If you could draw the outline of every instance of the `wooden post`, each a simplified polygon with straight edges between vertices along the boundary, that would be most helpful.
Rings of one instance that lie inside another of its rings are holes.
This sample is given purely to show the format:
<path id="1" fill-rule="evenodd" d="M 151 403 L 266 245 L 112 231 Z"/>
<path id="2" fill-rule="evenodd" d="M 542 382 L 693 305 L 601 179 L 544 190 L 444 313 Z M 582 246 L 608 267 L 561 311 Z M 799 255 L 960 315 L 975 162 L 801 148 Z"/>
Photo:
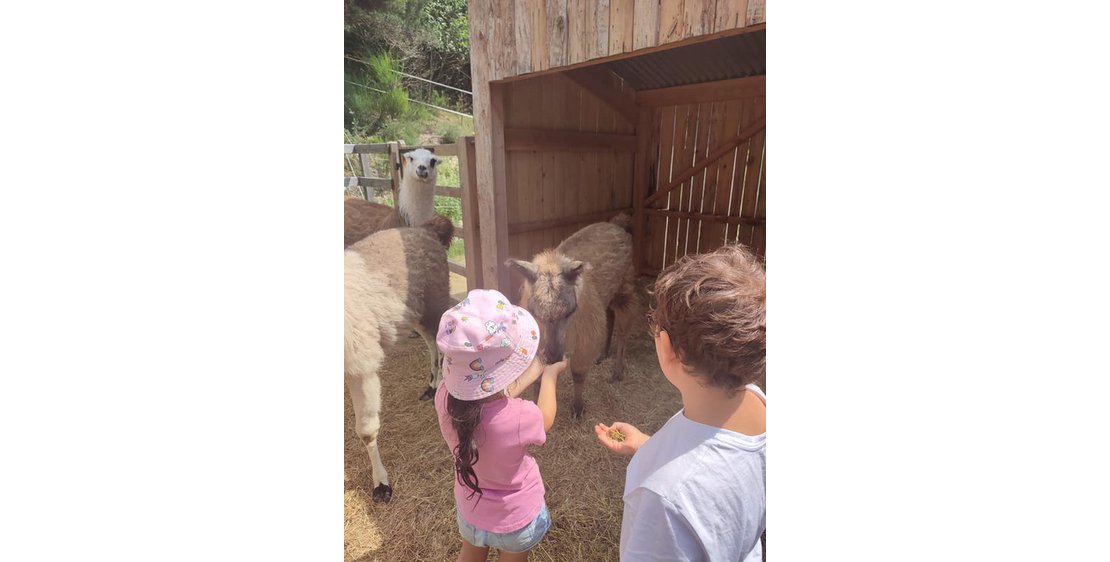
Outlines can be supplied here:
<path id="1" fill-rule="evenodd" d="M 392 189 L 394 205 L 396 205 L 398 200 L 398 195 L 402 178 L 402 163 L 400 153 L 400 143 L 395 141 L 389 143 L 389 163 L 392 185 Z"/>
<path id="2" fill-rule="evenodd" d="M 489 102 L 486 123 L 479 122 L 476 113 L 476 129 L 489 133 L 477 135 L 475 140 L 476 152 L 479 216 L 482 223 L 480 238 L 483 288 L 505 292 L 510 290 L 508 269 L 502 264 L 508 257 L 508 228 L 505 157 L 503 85 L 486 83 Z"/>
<path id="3" fill-rule="evenodd" d="M 479 288 L 482 284 L 482 278 L 480 238 L 480 227 L 476 171 L 474 166 L 475 156 L 475 144 L 473 135 L 458 139 L 457 146 L 457 153 L 462 194 L 462 206 L 464 229 L 464 252 L 466 267 L 467 291 Z"/>
<path id="4" fill-rule="evenodd" d="M 361 171 L 360 176 L 365 177 L 371 177 L 370 169 L 369 154 L 365 153 L 360 153 L 359 158 Z M 372 191 L 369 189 L 364 187 L 360 187 L 364 197 L 364 200 L 368 201 L 372 199 Z"/>
<path id="5" fill-rule="evenodd" d="M 652 127 L 654 108 L 640 108 L 636 132 L 638 139 L 638 144 L 634 162 L 633 196 L 633 261 L 637 275 L 642 273 L 645 260 L 645 247 L 647 242 L 645 234 L 646 226 L 646 216 L 644 212 L 645 199 L 649 196 L 647 192 L 650 168 L 650 153 L 651 140 L 655 132 Z"/>

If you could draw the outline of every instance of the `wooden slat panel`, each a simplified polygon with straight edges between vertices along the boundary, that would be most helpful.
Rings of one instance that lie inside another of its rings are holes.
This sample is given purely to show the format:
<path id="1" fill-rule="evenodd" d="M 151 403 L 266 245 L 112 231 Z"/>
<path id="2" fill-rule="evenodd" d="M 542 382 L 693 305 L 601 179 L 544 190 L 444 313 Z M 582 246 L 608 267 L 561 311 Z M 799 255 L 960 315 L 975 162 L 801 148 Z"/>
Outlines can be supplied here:
<path id="1" fill-rule="evenodd" d="M 725 214 L 740 216 L 739 210 L 744 193 L 744 184 L 746 176 L 748 156 L 751 148 L 751 144 L 750 140 L 738 146 L 736 154 L 736 163 L 733 171 L 732 188 L 729 197 L 729 203 Z M 741 129 L 749 127 L 755 122 L 755 98 L 748 98 L 742 101 L 741 110 Z M 724 242 L 731 242 L 735 240 L 737 227 L 730 230 L 726 224 Z"/>
<path id="2" fill-rule="evenodd" d="M 670 217 L 674 217 L 718 223 L 753 225 L 759 225 L 764 224 L 765 220 L 761 218 L 728 216 L 715 214 L 693 212 L 682 210 L 645 209 L 645 214 L 649 216 Z"/>
<path id="3" fill-rule="evenodd" d="M 752 137 L 746 159 L 742 196 L 738 206 L 740 217 L 754 217 L 754 213 L 756 201 L 762 156 L 763 133 L 758 133 Z M 746 244 L 750 243 L 753 231 L 750 226 L 740 226 L 734 240 Z M 753 102 L 753 114 L 758 122 L 763 116 L 765 112 L 762 102 L 762 98 L 756 98 Z"/>
<path id="4" fill-rule="evenodd" d="M 567 13 L 568 4 L 567 0 L 546 0 L 547 46 L 547 63 L 546 68 L 555 68 L 567 64 L 568 40 L 567 32 L 568 28 Z"/>
<path id="5" fill-rule="evenodd" d="M 637 92 L 636 97 L 637 103 L 643 106 L 661 106 L 682 104 L 733 100 L 744 97 L 766 95 L 766 79 L 765 75 L 719 81 L 649 90 L 641 90 Z"/>
<path id="6" fill-rule="evenodd" d="M 634 6 L 635 0 L 610 0 L 609 35 L 609 55 L 622 53 L 632 50 L 634 41 Z"/>
<path id="7" fill-rule="evenodd" d="M 673 106 L 662 108 L 659 130 L 658 143 L 657 171 L 654 185 L 658 186 L 669 183 L 670 173 L 672 168 L 675 133 L 678 116 L 678 108 Z M 664 250 L 664 244 L 667 222 L 664 218 L 648 222 L 651 236 L 651 251 L 648 257 L 648 264 L 656 269 L 661 269 Z"/>
<path id="8" fill-rule="evenodd" d="M 567 63 L 573 64 L 587 60 L 586 48 L 587 36 L 586 0 L 567 0 Z"/>
<path id="9" fill-rule="evenodd" d="M 373 153 L 382 154 L 389 154 L 389 146 L 385 142 L 380 144 L 344 144 L 344 153 L 351 154 L 369 154 Z"/>
<path id="10" fill-rule="evenodd" d="M 680 186 L 679 184 L 700 171 L 709 164 L 724 156 L 731 148 L 745 142 L 764 129 L 765 125 L 763 118 L 759 118 L 756 122 L 742 130 L 732 139 L 725 142 L 705 157 L 695 161 L 693 165 L 676 174 L 669 184 L 661 187 L 649 198 L 648 203 L 652 204 L 674 189 Z"/>
<path id="11" fill-rule="evenodd" d="M 734 148 L 713 165 L 715 180 L 715 188 L 711 205 L 708 209 L 708 214 L 715 214 L 719 213 L 727 215 L 727 209 L 738 148 Z M 723 102 L 724 110 L 724 116 L 722 120 L 721 133 L 718 138 L 723 139 L 734 136 L 739 132 L 742 107 L 740 100 L 728 102 Z M 720 246 L 724 240 L 725 224 L 710 221 L 703 226 L 701 251 L 710 251 Z"/>
<path id="12" fill-rule="evenodd" d="M 660 0 L 634 0 L 634 15 L 633 46 L 635 50 L 656 46 L 658 42 L 658 29 L 660 12 L 659 8 Z"/>
<path id="13" fill-rule="evenodd" d="M 678 172 L 688 167 L 688 162 L 691 156 L 688 150 L 688 138 L 690 122 L 697 116 L 691 113 L 696 110 L 696 106 L 684 105 L 676 107 L 676 117 L 671 158 L 670 176 L 666 177 L 669 183 Z M 677 231 L 680 219 L 666 219 L 663 235 L 663 259 L 660 267 L 665 267 L 673 261 L 676 242 Z M 666 209 L 677 209 L 685 192 L 680 187 L 661 197 L 657 204 L 664 204 Z M 649 208 L 655 203 L 649 202 Z"/>
<path id="14" fill-rule="evenodd" d="M 715 15 L 715 0 L 685 0 L 684 4 L 682 34 L 682 38 L 689 38 L 708 34 L 712 28 L 713 19 Z"/>
<path id="15" fill-rule="evenodd" d="M 717 0 L 713 32 L 718 32 L 735 28 L 744 27 L 746 23 L 748 0 Z"/>
<path id="16" fill-rule="evenodd" d="M 684 4 L 683 0 L 661 1 L 660 3 L 658 33 L 657 45 L 661 45 L 682 39 L 682 33 L 684 8 Z"/>
<path id="17" fill-rule="evenodd" d="M 723 119 L 721 104 L 713 103 L 702 104 L 701 119 L 699 126 L 699 142 L 697 149 L 700 158 L 704 158 L 711 152 L 714 144 L 720 144 L 720 124 Z M 707 199 L 712 197 L 713 184 L 716 180 L 714 162 L 692 177 L 692 185 L 691 196 L 688 210 L 699 215 L 705 212 Z M 697 253 L 700 244 L 701 220 L 689 221 L 683 254 Z"/>

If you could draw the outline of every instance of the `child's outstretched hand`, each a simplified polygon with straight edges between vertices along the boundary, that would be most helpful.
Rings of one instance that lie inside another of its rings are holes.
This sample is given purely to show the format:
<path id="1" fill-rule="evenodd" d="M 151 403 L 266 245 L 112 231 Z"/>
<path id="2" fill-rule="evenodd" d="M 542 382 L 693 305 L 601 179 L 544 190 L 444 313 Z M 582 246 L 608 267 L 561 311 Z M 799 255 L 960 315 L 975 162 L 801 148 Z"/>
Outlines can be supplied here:
<path id="1" fill-rule="evenodd" d="M 544 366 L 542 374 L 542 379 L 551 379 L 553 382 L 557 380 L 559 374 L 561 374 L 566 368 L 568 360 L 564 359 L 559 362 Z"/>
<path id="2" fill-rule="evenodd" d="M 607 448 L 614 453 L 625 456 L 633 455 L 650 436 L 643 433 L 632 425 L 622 422 L 615 422 L 611 427 L 603 424 L 597 424 L 594 429 L 599 441 Z"/>

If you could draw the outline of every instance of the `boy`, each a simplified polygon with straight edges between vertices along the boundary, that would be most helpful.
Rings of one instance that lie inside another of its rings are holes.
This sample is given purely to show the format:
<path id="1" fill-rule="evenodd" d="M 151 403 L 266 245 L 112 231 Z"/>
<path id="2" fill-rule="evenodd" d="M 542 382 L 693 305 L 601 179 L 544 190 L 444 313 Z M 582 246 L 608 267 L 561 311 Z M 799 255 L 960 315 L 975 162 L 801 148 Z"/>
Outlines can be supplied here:
<path id="1" fill-rule="evenodd" d="M 726 246 L 715 252 L 687 257 L 662 273 L 655 284 L 651 325 L 660 366 L 668 381 L 680 391 L 684 406 L 652 437 L 624 422 L 594 427 L 600 442 L 617 454 L 634 455 L 627 468 L 620 550 L 621 561 L 762 561 L 760 538 L 765 529 L 765 394 L 753 383 L 765 377 L 765 275 L 761 261 L 741 246 Z M 620 443 L 609 436 L 611 428 L 626 436 Z"/>

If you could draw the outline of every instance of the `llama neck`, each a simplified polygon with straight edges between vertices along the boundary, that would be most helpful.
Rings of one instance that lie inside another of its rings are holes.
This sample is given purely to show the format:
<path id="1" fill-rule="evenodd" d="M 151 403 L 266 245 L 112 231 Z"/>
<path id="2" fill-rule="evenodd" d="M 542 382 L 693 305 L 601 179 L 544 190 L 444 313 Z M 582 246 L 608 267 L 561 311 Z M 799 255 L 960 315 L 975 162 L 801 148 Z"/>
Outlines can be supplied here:
<path id="1" fill-rule="evenodd" d="M 410 226 L 418 226 L 430 220 L 434 212 L 434 188 L 433 183 L 406 179 L 402 184 L 398 197 L 398 209 L 406 223 Z"/>

